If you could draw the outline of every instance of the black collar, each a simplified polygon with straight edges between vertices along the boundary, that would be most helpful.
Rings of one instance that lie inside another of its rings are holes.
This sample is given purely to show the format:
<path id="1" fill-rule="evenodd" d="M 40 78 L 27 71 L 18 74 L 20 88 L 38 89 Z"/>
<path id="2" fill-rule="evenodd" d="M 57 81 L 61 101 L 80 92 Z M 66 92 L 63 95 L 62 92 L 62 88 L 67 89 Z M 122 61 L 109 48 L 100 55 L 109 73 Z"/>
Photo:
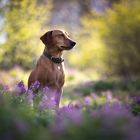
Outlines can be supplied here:
<path id="1" fill-rule="evenodd" d="M 43 54 L 49 59 L 53 62 L 57 64 L 59 64 L 63 62 L 65 62 L 63 61 L 65 60 L 60 57 L 57 58 L 47 53 L 47 51 L 44 51 Z"/>

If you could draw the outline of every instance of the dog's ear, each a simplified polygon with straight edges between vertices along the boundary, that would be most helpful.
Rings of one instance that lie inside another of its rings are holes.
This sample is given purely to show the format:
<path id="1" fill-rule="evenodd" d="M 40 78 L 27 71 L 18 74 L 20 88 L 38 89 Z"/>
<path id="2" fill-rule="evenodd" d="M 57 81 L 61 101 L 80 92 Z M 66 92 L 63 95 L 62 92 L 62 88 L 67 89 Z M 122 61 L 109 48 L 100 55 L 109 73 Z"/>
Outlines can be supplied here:
<path id="1" fill-rule="evenodd" d="M 50 31 L 46 32 L 42 37 L 41 35 L 40 39 L 44 44 L 49 46 L 50 44 L 51 46 L 52 40 L 52 31 Z"/>

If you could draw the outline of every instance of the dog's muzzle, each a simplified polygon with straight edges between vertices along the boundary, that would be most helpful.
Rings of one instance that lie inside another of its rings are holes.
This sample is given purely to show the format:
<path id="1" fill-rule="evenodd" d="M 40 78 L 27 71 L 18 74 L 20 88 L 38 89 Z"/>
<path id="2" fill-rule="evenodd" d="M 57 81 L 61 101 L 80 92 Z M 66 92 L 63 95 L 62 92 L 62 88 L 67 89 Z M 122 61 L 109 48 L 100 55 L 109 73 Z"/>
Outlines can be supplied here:
<path id="1" fill-rule="evenodd" d="M 69 44 L 72 44 L 70 45 L 74 47 L 76 44 L 77 43 L 73 41 Z"/>
<path id="2" fill-rule="evenodd" d="M 72 41 L 70 43 L 70 49 L 72 49 L 76 44 L 76 42 Z"/>

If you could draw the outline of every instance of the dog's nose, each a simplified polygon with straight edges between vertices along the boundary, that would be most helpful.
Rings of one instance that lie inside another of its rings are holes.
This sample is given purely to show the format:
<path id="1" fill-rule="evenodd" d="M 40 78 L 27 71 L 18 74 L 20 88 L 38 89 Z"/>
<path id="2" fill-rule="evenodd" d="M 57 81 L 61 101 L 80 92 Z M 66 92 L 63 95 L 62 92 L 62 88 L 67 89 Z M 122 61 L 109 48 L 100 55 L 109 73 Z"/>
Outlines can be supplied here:
<path id="1" fill-rule="evenodd" d="M 72 41 L 71 44 L 71 46 L 75 46 L 76 44 L 76 42 Z"/>

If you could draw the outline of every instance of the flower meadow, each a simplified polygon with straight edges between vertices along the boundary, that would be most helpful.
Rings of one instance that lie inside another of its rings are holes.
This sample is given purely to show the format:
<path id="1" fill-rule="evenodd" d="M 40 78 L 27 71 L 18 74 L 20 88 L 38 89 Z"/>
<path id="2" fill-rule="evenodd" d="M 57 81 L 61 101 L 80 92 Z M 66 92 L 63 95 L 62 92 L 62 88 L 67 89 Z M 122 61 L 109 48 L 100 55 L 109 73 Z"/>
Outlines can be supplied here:
<path id="1" fill-rule="evenodd" d="M 49 89 L 50 88 L 46 87 L 41 90 L 39 90 L 40 83 L 36 81 L 28 91 L 26 87 L 22 81 L 21 81 L 11 90 L 9 86 L 5 85 L 0 85 L 0 139 L 3 140 L 41 140 L 55 140 L 53 139 L 62 140 L 112 140 L 140 140 L 140 95 L 132 97 L 128 97 L 125 101 L 120 98 L 117 98 L 117 96 L 113 96 L 113 92 L 109 90 L 105 91 L 100 95 L 95 92 L 91 92 L 90 94 L 86 95 L 79 94 L 79 96 L 75 95 L 75 98 L 67 100 L 66 97 L 62 97 L 62 103 L 59 109 L 57 111 L 55 108 L 56 103 L 53 95 L 49 95 Z M 75 94 L 74 92 L 70 94 Z"/>

